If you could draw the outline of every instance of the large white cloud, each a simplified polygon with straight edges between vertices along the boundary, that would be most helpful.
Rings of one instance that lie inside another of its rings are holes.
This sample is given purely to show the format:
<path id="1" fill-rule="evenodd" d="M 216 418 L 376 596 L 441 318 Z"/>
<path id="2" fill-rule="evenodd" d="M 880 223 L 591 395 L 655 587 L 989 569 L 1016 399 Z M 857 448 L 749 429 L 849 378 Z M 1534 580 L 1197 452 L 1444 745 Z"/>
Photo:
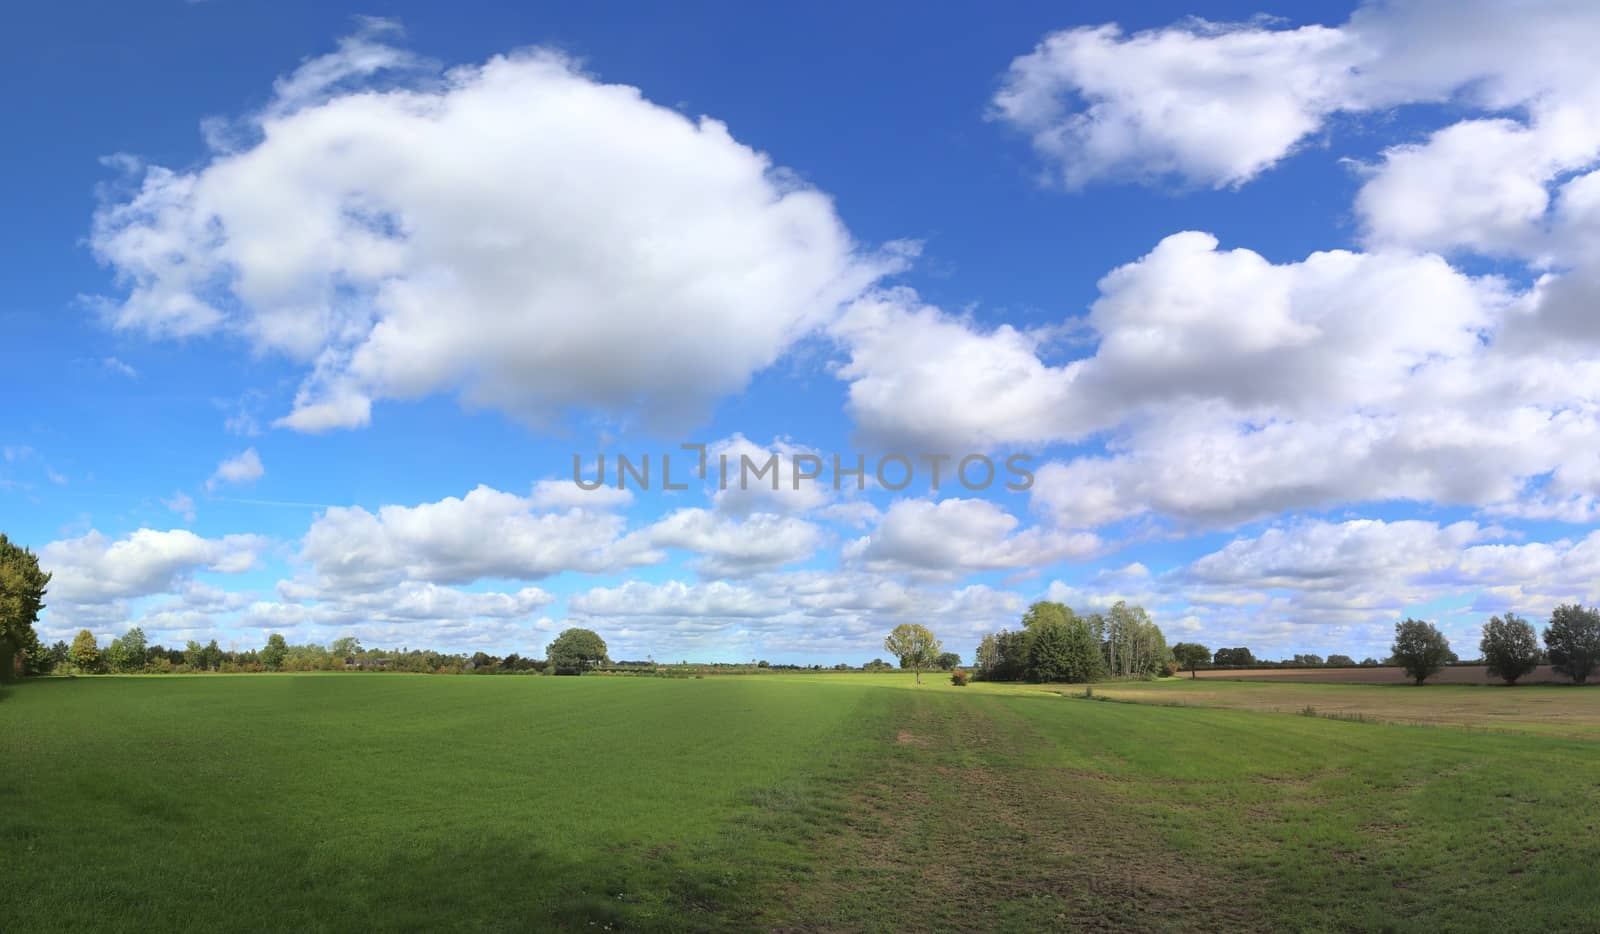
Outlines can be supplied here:
<path id="1" fill-rule="evenodd" d="M 54 541 L 39 550 L 40 566 L 53 575 L 49 591 L 55 602 L 90 604 L 173 592 L 196 572 L 241 573 L 253 567 L 266 545 L 265 539 L 251 535 L 232 535 L 212 540 L 181 529 L 164 531 L 142 528 L 122 538 L 112 539 L 95 530 L 77 538 Z"/>
<path id="2" fill-rule="evenodd" d="M 1418 371 L 1436 361 L 1464 358 L 1480 349 L 1480 337 L 1509 302 L 1498 282 L 1465 277 L 1436 256 L 1318 252 L 1297 263 L 1274 264 L 1249 249 L 1222 250 L 1211 234 L 1191 231 L 1165 237 L 1149 254 L 1106 275 L 1085 323 L 1097 343 L 1091 356 L 1056 365 L 1045 363 L 1041 338 L 1003 326 L 985 333 L 934 308 L 916 306 L 914 294 L 900 289 L 857 304 L 833 330 L 851 356 L 838 375 L 850 381 L 850 405 L 859 425 L 869 432 L 935 449 L 1080 440 L 1151 409 L 1188 401 L 1219 400 L 1240 411 L 1337 411 L 1356 406 L 1387 405 L 1416 388 Z"/>
<path id="3" fill-rule="evenodd" d="M 1366 56 L 1344 31 L 1318 26 L 1281 30 L 1252 25 L 1234 26 L 1193 21 L 1186 25 L 1125 36 L 1117 26 L 1072 29 L 1047 36 L 1034 51 L 1015 60 L 995 103 L 997 114 L 1030 134 L 1036 149 L 1057 167 L 1065 183 L 1073 188 L 1105 175 L 1146 179 L 1174 175 L 1217 186 L 1242 183 L 1279 160 L 1349 98 L 1352 71 Z"/>
<path id="4" fill-rule="evenodd" d="M 1166 237 L 1151 253 L 1106 275 L 1081 333 L 1095 343 L 1089 356 L 1053 364 L 1042 341 L 1006 327 L 986 332 L 895 291 L 858 305 L 834 330 L 851 358 L 838 374 L 851 381 L 850 409 L 864 431 L 927 450 L 1101 441 L 1105 450 L 1037 468 L 1033 502 L 1065 527 L 1090 528 L 1140 516 L 1164 517 L 1199 526 L 1227 525 L 1284 511 L 1393 500 L 1469 505 L 1501 515 L 1590 520 L 1600 487 L 1600 366 L 1581 348 L 1592 345 L 1586 308 L 1590 277 L 1553 277 L 1523 295 L 1498 278 L 1466 276 L 1438 256 L 1400 251 L 1314 253 L 1300 262 L 1274 263 L 1247 249 L 1224 250 L 1210 234 L 1187 232 Z"/>
<path id="5" fill-rule="evenodd" d="M 824 537 L 820 527 L 799 518 L 771 513 L 756 513 L 740 518 L 729 517 L 707 509 L 685 508 L 670 513 L 639 533 L 639 537 L 653 547 L 683 549 L 697 554 L 695 565 L 702 575 L 710 577 L 736 577 L 805 560 L 816 552 Z"/>
<path id="6" fill-rule="evenodd" d="M 366 82 L 375 72 L 422 66 L 368 34 L 280 80 L 273 102 L 216 143 L 208 160 L 191 172 L 147 167 L 136 191 L 98 212 L 90 243 L 128 289 L 125 297 L 105 304 L 107 317 L 117 328 L 180 336 L 224 331 L 312 366 L 285 426 L 310 431 L 365 424 L 373 400 L 456 390 L 467 404 L 492 406 L 538 422 L 577 408 L 639 416 L 669 425 L 700 415 L 897 263 L 859 253 L 823 194 L 800 183 L 710 118 L 691 119 L 650 102 L 635 88 L 601 83 L 555 52 L 531 50 L 375 88 Z"/>
<path id="7" fill-rule="evenodd" d="M 1358 114 L 1402 104 L 1451 101 L 1494 114 L 1523 108 L 1526 123 L 1474 126 L 1389 152 L 1373 183 L 1403 195 L 1407 180 L 1431 193 L 1462 195 L 1464 204 L 1431 199 L 1419 218 L 1388 208 L 1362 214 L 1383 239 L 1409 233 L 1425 239 L 1449 238 L 1448 218 L 1465 224 L 1457 233 L 1469 242 L 1505 232 L 1538 206 L 1537 188 L 1574 161 L 1593 160 L 1599 127 L 1592 54 L 1600 35 L 1600 12 L 1580 0 L 1549 0 L 1514 5 L 1490 0 L 1394 0 L 1364 3 L 1343 25 L 1288 27 L 1266 20 L 1229 24 L 1193 19 L 1168 27 L 1127 35 L 1114 25 L 1073 29 L 1047 35 L 1035 50 L 1016 59 L 994 101 L 998 116 L 1022 129 L 1069 187 L 1104 177 L 1155 180 L 1168 177 L 1219 187 L 1244 183 L 1295 151 L 1340 112 Z M 1474 135 L 1486 148 L 1480 155 L 1508 170 L 1499 178 L 1464 166 L 1459 158 Z"/>
<path id="8" fill-rule="evenodd" d="M 1020 521 L 989 500 L 955 498 L 940 500 L 902 500 L 894 503 L 869 535 L 851 542 L 844 550 L 844 557 L 877 572 L 909 571 L 945 576 L 985 571 L 1029 568 L 1052 564 L 1064 559 L 1089 557 L 1104 546 L 1094 534 L 1064 532 L 1038 528 L 1019 529 Z"/>
<path id="9" fill-rule="evenodd" d="M 413 506 L 387 505 L 373 513 L 360 507 L 335 507 L 324 512 L 312 524 L 301 545 L 298 558 L 307 565 L 310 579 L 286 582 L 281 589 L 294 600 L 362 590 L 381 590 L 410 579 L 442 584 L 462 584 L 482 579 L 537 580 L 563 571 L 604 572 L 660 560 L 662 554 L 623 536 L 625 520 L 616 514 L 574 508 L 555 512 L 539 511 L 531 498 L 480 486 L 463 496 Z"/>
<path id="10" fill-rule="evenodd" d="M 1049 367 L 1038 357 L 1047 335 L 1002 325 L 988 332 L 921 302 L 909 288 L 876 293 L 855 303 L 829 331 L 846 349 L 850 358 L 835 373 L 849 382 L 849 407 L 858 427 L 874 439 L 909 453 L 964 455 L 972 446 L 1054 438 L 1087 426 L 1077 425 L 1075 390 L 1078 366 Z"/>
<path id="11" fill-rule="evenodd" d="M 972 345 L 939 395 L 915 391 L 914 369 L 860 339 L 852 343 L 852 404 L 862 425 L 935 426 L 992 445 L 1102 439 L 1107 451 L 1041 469 L 1035 501 L 1064 524 L 1092 526 L 1151 514 L 1209 526 L 1341 503 L 1408 500 L 1469 505 L 1498 515 L 1592 521 L 1599 492 L 1593 314 L 1600 246 L 1600 80 L 1591 61 L 1600 36 L 1600 7 L 1566 0 L 1526 3 L 1398 1 L 1363 4 L 1343 25 L 1291 28 L 1269 21 L 1224 25 L 1193 21 L 1128 36 L 1111 26 L 1056 33 L 1015 63 L 996 103 L 1001 116 L 1025 128 L 1071 186 L 1102 177 L 1162 178 L 1227 187 L 1247 181 L 1329 126 L 1329 117 L 1416 103 L 1450 104 L 1444 125 L 1395 142 L 1357 168 L 1364 180 L 1353 207 L 1368 254 L 1334 251 L 1276 265 L 1247 250 L 1219 251 L 1212 239 L 1193 233 L 1171 236 L 1147 256 L 1106 276 L 1087 322 L 1097 343 L 1091 356 L 1056 365 L 1003 329 L 985 335 L 938 314 L 899 312 L 900 326 L 932 334 L 934 324 L 962 331 L 953 345 Z M 1465 276 L 1425 250 L 1521 259 L 1523 285 Z M 873 389 L 903 384 L 909 412 L 896 414 Z"/>

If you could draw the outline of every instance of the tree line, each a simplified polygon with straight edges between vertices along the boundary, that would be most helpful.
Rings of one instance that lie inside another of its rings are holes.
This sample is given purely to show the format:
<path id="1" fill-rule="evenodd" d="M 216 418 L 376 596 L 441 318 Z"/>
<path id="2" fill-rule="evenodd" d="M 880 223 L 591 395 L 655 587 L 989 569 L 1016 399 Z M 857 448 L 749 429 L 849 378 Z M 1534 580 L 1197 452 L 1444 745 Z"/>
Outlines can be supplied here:
<path id="1" fill-rule="evenodd" d="M 355 636 L 340 637 L 327 644 L 290 644 L 282 634 L 270 633 L 261 649 L 223 649 L 214 638 L 204 645 L 191 639 L 181 648 L 149 643 L 141 627 L 134 626 L 102 648 L 91 631 L 83 628 L 70 643 L 59 641 L 26 654 L 24 668 L 31 674 L 80 674 L 304 672 L 348 670 L 398 671 L 420 673 L 518 673 L 581 674 L 611 664 L 604 640 L 592 630 L 571 628 L 561 633 L 547 647 L 544 659 L 527 658 L 515 653 L 500 657 L 483 653 L 447 653 L 424 649 L 397 649 L 365 648 Z"/>
<path id="2" fill-rule="evenodd" d="M 479 651 L 469 655 L 424 649 L 364 647 L 354 635 L 335 639 L 327 645 L 289 643 L 282 634 L 269 634 L 263 647 L 243 649 L 222 648 L 214 638 L 205 644 L 190 639 L 182 648 L 149 643 L 142 628 L 135 626 L 103 647 L 91 631 L 82 629 L 70 643 L 63 640 L 18 656 L 29 675 L 299 672 L 343 671 L 347 670 L 447 674 L 534 674 L 577 675 L 595 671 L 619 673 L 736 673 L 758 671 L 889 671 L 895 666 L 879 657 L 861 666 L 840 663 L 832 666 L 773 663 L 766 661 L 663 664 L 652 660 L 611 660 L 605 641 L 593 630 L 574 628 L 562 632 L 546 648 L 543 659 L 512 653 L 502 657 Z M 929 668 L 951 670 L 961 664 L 958 654 L 940 652 L 931 657 Z"/>
<path id="3" fill-rule="evenodd" d="M 1555 673 L 1568 677 L 1574 684 L 1585 684 L 1600 662 L 1600 610 L 1574 603 L 1555 606 L 1542 633 L 1543 652 L 1532 624 L 1513 613 L 1493 617 L 1483 626 L 1479 649 L 1489 674 L 1511 685 L 1547 662 Z M 1392 658 L 1420 685 L 1454 658 L 1447 638 L 1432 625 L 1424 621 L 1408 619 L 1397 624 Z"/>
<path id="4" fill-rule="evenodd" d="M 1162 633 L 1143 608 L 1120 601 L 1104 613 L 1079 614 L 1063 603 L 1041 600 L 1031 605 L 1022 617 L 1019 630 L 1004 630 L 984 636 L 978 647 L 974 674 L 979 680 L 1084 683 L 1110 678 L 1128 679 L 1172 675 L 1172 653 Z"/>
<path id="5" fill-rule="evenodd" d="M 1465 663 L 1485 665 L 1489 675 L 1512 685 L 1544 664 L 1578 684 L 1584 684 L 1600 665 L 1600 609 L 1574 603 L 1556 606 L 1541 636 L 1527 620 L 1513 613 L 1494 616 L 1484 624 L 1479 644 L 1479 659 Z M 1347 655 L 1296 655 L 1282 662 L 1257 661 L 1247 647 L 1221 648 L 1214 652 L 1199 643 L 1179 642 L 1172 647 L 1172 653 L 1181 669 L 1193 673 L 1199 668 L 1330 667 L 1368 667 L 1385 665 L 1401 667 L 1419 685 L 1448 665 L 1462 664 L 1445 635 L 1429 622 L 1409 618 L 1397 623 L 1389 657 L 1383 661 L 1368 657 L 1358 664 Z"/>

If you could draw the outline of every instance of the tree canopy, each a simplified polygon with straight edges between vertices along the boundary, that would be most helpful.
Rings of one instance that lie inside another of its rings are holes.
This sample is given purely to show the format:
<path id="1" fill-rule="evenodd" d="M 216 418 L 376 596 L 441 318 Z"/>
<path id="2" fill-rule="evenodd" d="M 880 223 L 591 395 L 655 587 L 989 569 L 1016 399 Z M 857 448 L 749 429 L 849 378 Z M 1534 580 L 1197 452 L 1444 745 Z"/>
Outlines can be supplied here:
<path id="1" fill-rule="evenodd" d="M 288 653 L 288 648 L 286 640 L 281 634 L 274 633 L 269 635 L 266 645 L 259 654 L 260 661 L 264 667 L 271 671 L 280 670 Z"/>
<path id="2" fill-rule="evenodd" d="M 577 675 L 607 661 L 607 645 L 595 631 L 579 628 L 569 628 L 561 633 L 547 647 L 548 664 L 555 674 Z"/>
<path id="3" fill-rule="evenodd" d="M 1214 665 L 1219 668 L 1247 668 L 1257 663 L 1251 650 L 1246 647 L 1235 647 L 1233 648 L 1219 648 L 1214 654 Z"/>
<path id="4" fill-rule="evenodd" d="M 899 659 L 901 667 L 913 670 L 917 683 L 920 684 L 920 671 L 935 666 L 942 649 L 941 643 L 926 626 L 912 623 L 899 624 L 885 639 L 884 644 L 886 650 Z"/>
<path id="5" fill-rule="evenodd" d="M 74 638 L 69 651 L 69 656 L 73 664 L 81 669 L 92 670 L 98 665 L 100 655 L 96 639 L 92 632 L 87 629 L 81 629 Z"/>
<path id="6" fill-rule="evenodd" d="M 1396 624 L 1395 639 L 1391 649 L 1394 660 L 1419 685 L 1443 668 L 1453 657 L 1448 641 L 1442 633 L 1430 623 L 1409 618 Z"/>
<path id="7" fill-rule="evenodd" d="M 0 680 L 7 680 L 13 675 L 16 653 L 25 651 L 32 660 L 45 655 L 33 627 L 44 605 L 43 600 L 51 575 L 40 568 L 37 557 L 29 550 L 13 543 L 5 534 L 0 533 Z"/>
<path id="8" fill-rule="evenodd" d="M 1520 677 L 1533 671 L 1540 663 L 1540 653 L 1535 630 L 1527 621 L 1512 613 L 1507 613 L 1504 617 L 1494 616 L 1484 625 L 1480 642 L 1480 651 L 1490 676 L 1502 678 L 1506 683 L 1514 685 Z"/>
<path id="9" fill-rule="evenodd" d="M 1027 673 L 1029 680 L 1040 682 L 1086 683 L 1097 679 L 1103 672 L 1100 648 L 1087 623 L 1069 612 L 1065 615 L 1044 620 L 1031 628 L 1032 639 L 1029 647 Z"/>
<path id="10" fill-rule="evenodd" d="M 1180 642 L 1172 645 L 1172 655 L 1179 665 L 1190 672 L 1192 679 L 1198 667 L 1209 665 L 1212 659 L 1211 650 L 1206 646 L 1197 643 L 1185 642 Z"/>
<path id="11" fill-rule="evenodd" d="M 1553 670 L 1569 677 L 1577 684 L 1584 684 L 1600 660 L 1600 609 L 1586 607 L 1576 604 L 1564 604 L 1556 607 L 1544 632 L 1544 640 Z"/>

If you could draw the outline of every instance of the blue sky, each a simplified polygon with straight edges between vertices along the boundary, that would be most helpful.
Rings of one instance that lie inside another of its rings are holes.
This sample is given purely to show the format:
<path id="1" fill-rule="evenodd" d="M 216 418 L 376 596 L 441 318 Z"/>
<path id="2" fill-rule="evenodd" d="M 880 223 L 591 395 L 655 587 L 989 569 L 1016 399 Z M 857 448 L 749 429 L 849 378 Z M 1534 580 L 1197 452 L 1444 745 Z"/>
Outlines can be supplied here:
<path id="1" fill-rule="evenodd" d="M 1485 5 L 1016 5 L 1001 19 L 977 5 L 823 5 L 788 11 L 708 4 L 601 17 L 589 6 L 213 3 L 62 5 L 25 11 L 0 40 L 0 82 L 8 124 L 0 362 L 12 386 L 0 429 L 0 529 L 39 551 L 57 575 L 44 635 L 144 627 L 156 642 L 212 637 L 244 648 L 279 630 L 300 642 L 356 633 L 369 643 L 536 653 L 565 624 L 598 628 L 621 657 L 865 661 L 897 621 L 926 621 L 962 654 L 1041 596 L 1093 610 L 1121 597 L 1146 605 L 1170 638 L 1291 653 L 1381 654 L 1397 617 L 1436 618 L 1467 655 L 1490 612 L 1544 616 L 1555 601 L 1593 598 L 1596 463 L 1592 304 L 1600 234 L 1600 86 L 1586 60 L 1600 24 L 1586 9 L 1541 3 L 1516 16 Z M 746 453 L 1029 455 L 1035 488 L 844 493 L 825 488 L 739 499 L 704 490 L 580 498 L 569 483 L 573 456 L 669 452 L 685 441 Z"/>

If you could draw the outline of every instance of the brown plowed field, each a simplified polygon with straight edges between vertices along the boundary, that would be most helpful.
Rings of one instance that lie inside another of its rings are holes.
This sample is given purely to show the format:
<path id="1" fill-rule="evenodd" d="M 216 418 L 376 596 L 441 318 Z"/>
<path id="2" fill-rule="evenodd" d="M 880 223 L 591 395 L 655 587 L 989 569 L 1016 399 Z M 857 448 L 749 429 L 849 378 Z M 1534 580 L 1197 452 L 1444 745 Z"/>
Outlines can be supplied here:
<path id="1" fill-rule="evenodd" d="M 1197 671 L 1198 679 L 1249 680 L 1281 681 L 1303 683 L 1340 683 L 1373 684 L 1405 683 L 1410 680 L 1399 667 L 1354 667 L 1350 668 L 1203 670 Z M 1475 684 L 1498 683 L 1498 679 L 1490 678 L 1484 666 L 1450 666 L 1428 679 L 1428 683 L 1453 684 Z M 1541 666 L 1535 672 L 1520 679 L 1518 683 L 1571 683 L 1565 675 L 1556 674 L 1547 666 Z"/>

